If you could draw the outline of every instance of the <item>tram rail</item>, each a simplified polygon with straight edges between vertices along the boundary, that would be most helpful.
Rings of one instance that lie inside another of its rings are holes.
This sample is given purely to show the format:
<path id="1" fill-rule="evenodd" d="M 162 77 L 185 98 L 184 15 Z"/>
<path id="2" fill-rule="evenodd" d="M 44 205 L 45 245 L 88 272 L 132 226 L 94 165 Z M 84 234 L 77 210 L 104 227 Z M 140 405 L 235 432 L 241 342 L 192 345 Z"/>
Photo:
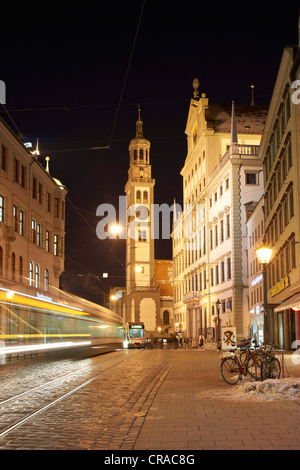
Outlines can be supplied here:
<path id="1" fill-rule="evenodd" d="M 14 423 L 11 423 L 1 430 L 0 431 L 0 438 L 5 436 L 31 419 L 53 406 L 60 401 L 66 398 L 80 389 L 86 386 L 98 378 L 119 365 L 123 362 L 132 359 L 135 355 L 141 352 L 140 350 L 129 352 L 127 351 L 121 351 L 120 354 L 115 354 L 112 358 L 111 353 L 105 356 L 99 356 L 100 362 L 94 365 L 90 365 L 76 370 L 43 384 L 37 386 L 31 389 L 9 398 L 5 399 L 0 402 L 0 408 L 16 402 L 23 398 L 40 390 L 50 388 L 57 383 L 64 381 L 77 374 L 81 374 L 86 371 L 99 368 L 100 367 L 107 362 L 114 361 L 117 359 L 117 361 L 100 372 L 76 386 L 68 390 L 58 397 L 39 407 L 20 420 Z M 24 413 L 24 405 L 20 403 L 22 414 Z M 56 389 L 50 393 L 54 394 L 58 390 Z M 14 410 L 14 414 L 18 414 L 18 410 Z M 3 417 L 7 411 L 8 410 L 4 410 Z"/>

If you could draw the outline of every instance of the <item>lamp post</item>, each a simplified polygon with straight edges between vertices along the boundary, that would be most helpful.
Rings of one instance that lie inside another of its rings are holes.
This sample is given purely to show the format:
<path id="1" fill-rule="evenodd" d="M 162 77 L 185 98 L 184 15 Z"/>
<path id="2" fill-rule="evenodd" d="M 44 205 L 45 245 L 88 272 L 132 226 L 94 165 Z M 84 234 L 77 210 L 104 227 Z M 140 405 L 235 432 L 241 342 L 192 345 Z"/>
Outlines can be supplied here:
<path id="1" fill-rule="evenodd" d="M 268 264 L 269 264 L 272 253 L 272 249 L 264 246 L 256 250 L 256 254 L 259 262 L 263 267 L 263 278 L 264 296 L 263 294 L 264 302 L 264 343 L 267 344 L 269 340 L 269 331 L 268 312 L 267 289 L 267 280 L 266 269 Z"/>
<path id="2" fill-rule="evenodd" d="M 221 301 L 218 299 L 216 303 L 217 311 L 218 326 L 217 327 L 217 343 L 220 343 L 221 338 L 220 331 L 220 309 L 222 305 Z"/>

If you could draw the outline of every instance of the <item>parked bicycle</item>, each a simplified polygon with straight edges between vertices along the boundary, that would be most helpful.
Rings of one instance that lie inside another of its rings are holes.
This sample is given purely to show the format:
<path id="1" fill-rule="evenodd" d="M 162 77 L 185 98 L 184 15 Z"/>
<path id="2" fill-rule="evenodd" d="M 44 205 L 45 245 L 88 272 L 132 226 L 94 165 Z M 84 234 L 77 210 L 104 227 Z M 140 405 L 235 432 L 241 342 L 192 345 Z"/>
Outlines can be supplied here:
<path id="1" fill-rule="evenodd" d="M 260 377 L 261 369 L 256 362 L 252 356 L 250 350 L 248 351 L 244 362 L 242 363 L 239 359 L 236 353 L 236 350 L 231 350 L 235 355 L 223 358 L 222 358 L 220 366 L 221 368 L 221 374 L 224 380 L 230 385 L 234 385 L 238 383 L 238 381 L 242 379 L 242 376 L 246 376 L 248 374 L 256 380 Z"/>
<path id="2" fill-rule="evenodd" d="M 280 361 L 276 358 L 275 354 L 275 350 L 279 348 L 278 344 L 272 344 L 270 345 L 266 345 L 263 351 L 264 353 L 264 357 L 261 363 L 261 380 L 274 379 L 279 379 L 281 374 L 281 366 Z"/>

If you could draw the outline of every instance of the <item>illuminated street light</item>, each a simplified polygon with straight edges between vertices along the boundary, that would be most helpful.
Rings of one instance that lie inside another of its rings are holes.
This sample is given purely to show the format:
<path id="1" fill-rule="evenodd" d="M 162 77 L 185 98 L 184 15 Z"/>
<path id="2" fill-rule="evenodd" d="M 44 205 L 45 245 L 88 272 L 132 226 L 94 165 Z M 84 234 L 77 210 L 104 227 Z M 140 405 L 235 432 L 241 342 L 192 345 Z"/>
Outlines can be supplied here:
<path id="1" fill-rule="evenodd" d="M 267 247 L 262 247 L 258 249 L 257 248 L 256 252 L 259 263 L 264 265 L 269 264 L 272 253 L 272 249 L 271 249 Z"/>
<path id="2" fill-rule="evenodd" d="M 110 230 L 114 235 L 118 235 L 122 232 L 122 228 L 121 225 L 115 224 L 117 225 L 113 225 Z"/>

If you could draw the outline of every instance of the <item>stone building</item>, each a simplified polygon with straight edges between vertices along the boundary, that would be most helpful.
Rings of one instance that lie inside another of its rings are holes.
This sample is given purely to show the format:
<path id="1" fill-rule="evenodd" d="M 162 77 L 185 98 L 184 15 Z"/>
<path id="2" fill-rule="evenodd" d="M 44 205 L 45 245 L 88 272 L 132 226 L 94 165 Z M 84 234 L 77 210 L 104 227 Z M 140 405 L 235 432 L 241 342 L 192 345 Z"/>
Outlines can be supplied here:
<path id="1" fill-rule="evenodd" d="M 200 334 L 213 341 L 219 340 L 222 326 L 236 326 L 238 337 L 249 336 L 247 257 L 246 222 L 263 193 L 263 184 L 262 167 L 258 152 L 267 112 L 267 108 L 251 105 L 222 105 L 211 103 L 204 93 L 199 99 L 198 82 L 194 81 L 194 99 L 191 100 L 186 128 L 187 141 L 188 147 L 186 160 L 182 169 L 184 206 L 182 216 L 175 222 L 173 236 L 173 248 L 175 300 L 174 305 L 175 319 L 182 318 L 186 336 L 196 345 Z M 176 240 L 179 233 L 183 233 L 183 241 Z"/>
<path id="2" fill-rule="evenodd" d="M 60 276 L 64 269 L 65 211 L 65 199 L 67 191 L 60 181 L 52 177 L 49 172 L 49 158 L 47 158 L 46 168 L 40 163 L 38 150 L 32 152 L 24 143 L 9 127 L 1 118 L 0 123 L 0 286 L 3 304 L 1 308 L 0 328 L 3 335 L 14 324 L 7 321 L 5 302 L 7 292 L 9 291 L 40 298 L 49 298 L 57 295 Z"/>
<path id="3" fill-rule="evenodd" d="M 264 169 L 265 185 L 264 201 L 265 211 L 265 236 L 264 241 L 273 250 L 271 260 L 267 268 L 268 324 L 268 335 L 271 342 L 276 342 L 286 350 L 295 349 L 300 339 L 300 254 L 299 246 L 300 232 L 300 215 L 298 210 L 300 201 L 300 109 L 299 90 L 299 79 L 300 49 L 298 45 L 284 48 L 261 143 L 260 154 Z"/>

